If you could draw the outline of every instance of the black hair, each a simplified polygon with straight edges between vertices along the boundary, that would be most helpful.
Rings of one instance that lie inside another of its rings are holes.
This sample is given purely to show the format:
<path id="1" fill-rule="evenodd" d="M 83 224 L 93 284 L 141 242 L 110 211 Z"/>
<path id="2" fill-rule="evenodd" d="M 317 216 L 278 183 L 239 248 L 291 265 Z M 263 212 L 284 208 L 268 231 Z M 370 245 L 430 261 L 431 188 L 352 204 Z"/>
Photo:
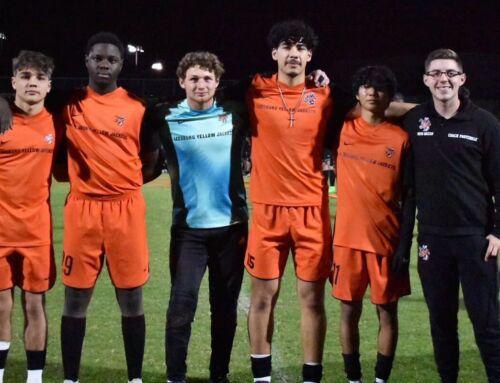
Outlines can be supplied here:
<path id="1" fill-rule="evenodd" d="M 268 34 L 267 41 L 271 48 L 276 48 L 283 42 L 303 43 L 309 50 L 313 50 L 317 48 L 319 42 L 318 38 L 313 29 L 302 20 L 287 20 L 274 24 Z"/>
<path id="2" fill-rule="evenodd" d="M 119 49 L 122 58 L 124 58 L 125 53 L 125 49 L 123 44 L 119 38 L 114 33 L 101 31 L 93 35 L 88 39 L 86 47 L 85 54 L 88 55 L 92 49 L 94 45 L 99 44 L 111 44 L 115 46 Z"/>
<path id="3" fill-rule="evenodd" d="M 54 62 L 52 58 L 40 52 L 25 50 L 21 50 L 18 55 L 12 59 L 12 63 L 13 75 L 15 75 L 18 70 L 31 68 L 39 71 L 47 75 L 50 79 L 52 74 L 55 67 Z"/>
<path id="4" fill-rule="evenodd" d="M 356 71 L 353 77 L 352 87 L 354 95 L 357 95 L 360 87 L 366 85 L 373 87 L 377 90 L 381 90 L 387 92 L 391 100 L 394 96 L 397 89 L 397 81 L 391 69 L 385 66 L 378 65 L 376 66 L 365 66 Z"/>

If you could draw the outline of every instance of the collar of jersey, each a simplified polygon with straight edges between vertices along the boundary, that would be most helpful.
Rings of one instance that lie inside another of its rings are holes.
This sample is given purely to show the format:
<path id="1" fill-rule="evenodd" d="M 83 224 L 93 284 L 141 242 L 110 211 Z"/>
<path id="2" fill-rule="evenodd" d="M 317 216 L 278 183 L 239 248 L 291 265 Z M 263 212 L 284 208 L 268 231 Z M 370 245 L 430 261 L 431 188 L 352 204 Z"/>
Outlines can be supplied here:
<path id="1" fill-rule="evenodd" d="M 472 118 L 472 109 L 473 111 L 472 103 L 469 98 L 464 98 L 460 97 L 460 105 L 458 110 L 456 114 L 449 119 L 462 120 L 468 120 Z M 427 104 L 427 108 L 428 112 L 436 117 L 442 117 L 436 110 L 434 106 L 433 101 L 429 101 Z"/>
<path id="2" fill-rule="evenodd" d="M 222 108 L 218 106 L 216 102 L 209 108 L 204 110 L 195 110 L 190 108 L 187 102 L 187 99 L 185 99 L 175 108 L 171 108 L 171 113 L 165 118 L 168 120 L 194 120 L 215 117 L 224 114 L 224 112 Z"/>

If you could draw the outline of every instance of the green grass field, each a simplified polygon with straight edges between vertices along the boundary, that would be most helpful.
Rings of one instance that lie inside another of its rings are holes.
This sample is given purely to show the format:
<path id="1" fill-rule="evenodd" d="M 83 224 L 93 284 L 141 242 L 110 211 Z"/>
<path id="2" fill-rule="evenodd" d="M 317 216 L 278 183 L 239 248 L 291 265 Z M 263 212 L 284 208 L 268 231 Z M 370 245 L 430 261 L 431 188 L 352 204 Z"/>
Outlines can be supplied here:
<path id="1" fill-rule="evenodd" d="M 165 383 L 164 352 L 165 315 L 169 292 L 168 249 L 171 207 L 170 192 L 165 176 L 162 178 L 144 187 L 144 193 L 148 203 L 148 222 L 151 270 L 151 278 L 144 290 L 147 327 L 146 351 L 143 370 L 145 383 Z M 80 378 L 81 383 L 127 382 L 120 323 L 120 314 L 106 270 L 102 271 L 89 311 Z M 413 294 L 400 302 L 400 339 L 391 382 L 424 383 L 439 381 L 434 364 L 428 321 L 428 314 L 415 268 L 416 258 L 413 253 L 411 272 Z M 298 320 L 299 316 L 293 268 L 290 263 L 282 287 L 276 314 L 276 322 L 273 346 L 273 382 L 299 382 L 302 363 Z M 200 296 L 200 302 L 193 327 L 188 364 L 188 376 L 191 383 L 207 382 L 210 347 L 208 296 L 205 279 Z M 44 382 L 62 382 L 62 368 L 60 350 L 59 328 L 63 304 L 63 288 L 59 279 L 47 296 L 47 307 L 49 320 L 49 343 L 46 369 L 44 373 Z M 329 295 L 329 284 L 326 302 L 328 316 L 328 329 L 324 359 L 324 383 L 345 381 L 338 337 L 338 303 Z M 246 276 L 241 296 L 239 322 L 231 364 L 231 379 L 233 383 L 252 382 L 249 363 L 249 349 L 246 331 L 246 308 L 248 304 L 249 284 Z M 460 312 L 461 365 L 460 382 L 485 382 L 486 378 L 474 340 L 470 323 L 462 304 Z M 373 381 L 373 372 L 376 354 L 376 336 L 378 328 L 375 312 L 368 298 L 365 303 L 365 311 L 361 320 L 362 362 L 365 383 Z M 22 341 L 23 324 L 17 291 L 12 345 L 5 374 L 5 383 L 25 382 L 25 358 Z M 61 260 L 63 231 L 62 212 L 68 185 L 55 183 L 52 190 L 55 248 L 59 265 Z"/>

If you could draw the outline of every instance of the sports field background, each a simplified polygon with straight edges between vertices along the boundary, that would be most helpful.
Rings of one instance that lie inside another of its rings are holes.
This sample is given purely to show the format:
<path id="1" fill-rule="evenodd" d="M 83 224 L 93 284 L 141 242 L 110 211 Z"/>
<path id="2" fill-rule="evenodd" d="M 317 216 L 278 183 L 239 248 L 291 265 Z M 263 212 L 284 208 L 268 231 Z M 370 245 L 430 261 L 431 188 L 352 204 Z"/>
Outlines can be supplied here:
<path id="1" fill-rule="evenodd" d="M 165 315 L 169 289 L 168 251 L 171 204 L 168 176 L 164 175 L 143 189 L 148 205 L 148 226 L 150 255 L 151 277 L 144 289 L 147 334 L 143 381 L 147 383 L 165 383 L 164 346 Z M 87 318 L 87 331 L 84 346 L 80 378 L 81 383 L 104 383 L 127 382 L 125 362 L 121 333 L 120 315 L 113 291 L 105 268 L 96 287 Z M 400 338 L 391 382 L 406 383 L 430 383 L 439 381 L 434 364 L 428 321 L 428 315 L 415 267 L 416 259 L 414 243 L 411 265 L 412 295 L 400 301 Z M 273 347 L 273 382 L 289 383 L 300 382 L 302 362 L 299 329 L 299 313 L 295 289 L 295 277 L 290 262 L 282 285 L 275 318 L 276 323 Z M 63 288 L 59 277 L 62 248 L 63 225 L 62 220 L 64 202 L 69 185 L 54 183 L 52 190 L 52 205 L 54 221 L 54 235 L 58 274 L 56 285 L 47 295 L 47 306 L 49 325 L 49 340 L 47 362 L 44 377 L 45 383 L 62 382 L 59 329 L 63 303 Z M 210 316 L 206 281 L 206 277 L 200 294 L 198 310 L 193 328 L 188 361 L 188 378 L 191 383 L 208 382 L 208 363 L 210 352 Z M 324 358 L 324 383 L 345 382 L 338 336 L 338 323 L 339 315 L 338 302 L 330 296 L 330 286 L 328 283 L 326 297 L 328 328 Z M 249 360 L 249 349 L 246 330 L 246 311 L 249 301 L 249 281 L 246 275 L 241 295 L 238 328 L 232 357 L 230 378 L 233 383 L 252 382 Z M 460 382 L 487 382 L 473 337 L 472 329 L 462 303 L 459 320 L 460 324 L 461 363 Z M 5 374 L 5 383 L 25 383 L 26 362 L 22 343 L 23 325 L 19 294 L 16 290 L 13 337 Z M 361 321 L 361 356 L 365 383 L 373 381 L 373 372 L 376 355 L 376 339 L 378 327 L 375 311 L 368 298 L 364 302 L 364 311 Z"/>

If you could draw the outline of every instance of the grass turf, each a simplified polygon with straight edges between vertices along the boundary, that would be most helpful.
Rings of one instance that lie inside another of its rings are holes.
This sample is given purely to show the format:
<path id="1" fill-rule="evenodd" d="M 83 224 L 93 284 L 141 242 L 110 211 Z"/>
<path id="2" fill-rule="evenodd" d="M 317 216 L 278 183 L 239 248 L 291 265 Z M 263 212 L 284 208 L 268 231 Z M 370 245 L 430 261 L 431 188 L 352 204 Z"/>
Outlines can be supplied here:
<path id="1" fill-rule="evenodd" d="M 148 204 L 148 228 L 150 252 L 151 277 L 144 289 L 147 334 L 143 381 L 147 383 L 165 382 L 164 353 L 165 314 L 169 291 L 168 250 L 171 207 L 169 184 L 166 175 L 144 187 L 144 194 Z M 80 382 L 111 383 L 127 381 L 120 322 L 120 313 L 114 297 L 114 290 L 104 269 L 94 291 L 94 296 L 89 309 L 80 378 Z M 411 263 L 412 295 L 400 301 L 400 337 L 391 382 L 417 383 L 439 382 L 434 363 L 428 321 L 428 314 L 415 268 L 416 258 L 414 248 Z M 299 313 L 296 294 L 293 267 L 289 264 L 282 285 L 275 318 L 276 323 L 273 346 L 273 382 L 300 382 L 302 362 L 299 329 Z M 199 304 L 192 334 L 188 360 L 188 376 L 191 383 L 208 382 L 208 365 L 210 350 L 210 315 L 205 277 L 200 294 Z M 49 338 L 47 364 L 44 374 L 44 383 L 62 382 L 59 329 L 63 303 L 63 288 L 59 278 L 55 286 L 47 295 L 47 308 L 49 324 Z M 331 286 L 327 285 L 326 302 L 328 317 L 328 328 L 324 358 L 324 383 L 345 381 L 338 337 L 339 303 L 328 294 Z M 241 296 L 239 321 L 231 363 L 231 379 L 233 383 L 252 382 L 249 361 L 249 349 L 246 330 L 245 308 L 248 303 L 249 281 L 246 275 Z M 461 353 L 460 382 L 485 382 L 486 378 L 473 337 L 471 326 L 462 304 L 459 313 Z M 364 312 L 360 322 L 362 363 L 365 383 L 372 381 L 376 355 L 376 339 L 378 326 L 374 308 L 367 297 L 364 303 Z M 13 328 L 13 337 L 5 374 L 5 383 L 25 382 L 26 364 L 22 341 L 23 323 L 19 295 L 17 290 Z M 63 229 L 62 216 L 64 202 L 68 189 L 68 185 L 55 183 L 52 189 L 52 204 L 54 220 L 54 236 L 58 270 L 61 262 Z"/>

